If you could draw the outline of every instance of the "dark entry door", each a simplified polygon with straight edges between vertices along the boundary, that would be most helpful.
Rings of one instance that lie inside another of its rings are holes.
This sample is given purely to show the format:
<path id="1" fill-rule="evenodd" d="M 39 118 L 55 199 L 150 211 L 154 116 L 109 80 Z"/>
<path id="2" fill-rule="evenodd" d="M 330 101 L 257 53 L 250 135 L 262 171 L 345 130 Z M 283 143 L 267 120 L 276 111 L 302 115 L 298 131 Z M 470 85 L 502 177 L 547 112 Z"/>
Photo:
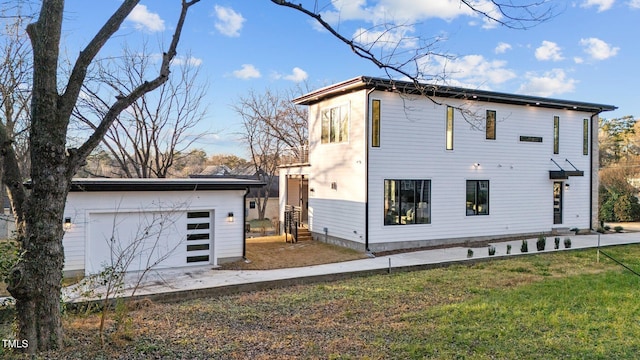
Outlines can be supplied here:
<path id="1" fill-rule="evenodd" d="M 563 199 L 562 188 L 563 182 L 553 182 L 553 204 L 554 224 L 562 224 L 562 215 Z"/>

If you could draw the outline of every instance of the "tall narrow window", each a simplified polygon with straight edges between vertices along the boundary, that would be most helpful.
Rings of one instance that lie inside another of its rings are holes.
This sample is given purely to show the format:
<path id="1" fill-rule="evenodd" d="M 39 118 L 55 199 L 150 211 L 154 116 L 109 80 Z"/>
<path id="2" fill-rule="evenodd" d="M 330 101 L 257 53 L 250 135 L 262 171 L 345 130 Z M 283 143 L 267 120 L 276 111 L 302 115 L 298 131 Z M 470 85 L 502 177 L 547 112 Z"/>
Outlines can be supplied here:
<path id="1" fill-rule="evenodd" d="M 344 105 L 340 106 L 327 109 L 322 111 L 321 120 L 321 143 L 328 143 L 347 142 L 349 133 L 349 109 L 348 105 Z"/>
<path id="2" fill-rule="evenodd" d="M 554 116 L 553 131 L 553 153 L 555 154 L 559 154 L 559 126 L 560 120 L 559 116 Z"/>
<path id="3" fill-rule="evenodd" d="M 384 180 L 384 225 L 430 224 L 430 180 Z"/>
<path id="4" fill-rule="evenodd" d="M 489 215 L 489 180 L 467 180 L 466 185 L 466 215 Z"/>
<path id="5" fill-rule="evenodd" d="M 380 124 L 381 110 L 380 106 L 381 100 L 373 100 L 372 103 L 372 147 L 380 147 Z"/>
<path id="6" fill-rule="evenodd" d="M 495 140 L 496 138 L 496 111 L 492 110 L 487 110 L 486 113 L 486 139 L 489 140 Z"/>
<path id="7" fill-rule="evenodd" d="M 454 108 L 450 106 L 447 106 L 446 125 L 446 150 L 453 150 L 454 142 Z"/>
<path id="8" fill-rule="evenodd" d="M 589 120 L 587 119 L 583 119 L 583 155 L 588 155 L 589 151 Z"/>

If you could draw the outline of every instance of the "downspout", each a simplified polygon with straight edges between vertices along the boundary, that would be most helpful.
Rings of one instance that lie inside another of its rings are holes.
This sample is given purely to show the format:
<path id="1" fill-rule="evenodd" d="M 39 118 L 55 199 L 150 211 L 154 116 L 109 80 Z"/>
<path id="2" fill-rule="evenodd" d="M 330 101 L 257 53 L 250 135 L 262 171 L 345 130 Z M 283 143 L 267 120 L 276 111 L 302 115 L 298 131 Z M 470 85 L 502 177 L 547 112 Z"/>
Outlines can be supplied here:
<path id="1" fill-rule="evenodd" d="M 373 256 L 369 248 L 369 193 L 368 189 L 369 179 L 369 145 L 370 141 L 369 137 L 370 131 L 369 132 L 370 122 L 370 101 L 369 97 L 372 92 L 375 91 L 375 87 L 367 91 L 366 96 L 365 117 L 366 121 L 365 132 L 365 235 L 365 251 L 369 256 Z"/>
<path id="2" fill-rule="evenodd" d="M 595 151 L 599 151 L 598 144 L 594 143 L 594 139 L 597 140 L 599 124 L 599 114 L 603 111 L 601 110 L 591 115 L 590 142 L 591 149 L 590 156 L 590 190 L 589 194 L 590 212 L 590 230 L 593 231 L 594 229 L 594 220 L 596 224 L 598 221 L 597 214 L 595 220 L 594 217 L 594 180 L 599 181 L 597 180 L 599 169 L 599 161 L 597 166 L 595 166 L 595 173 L 594 170 L 594 155 Z"/>
<path id="3" fill-rule="evenodd" d="M 247 260 L 246 255 L 246 211 L 247 213 L 246 204 L 246 200 L 248 195 L 250 191 L 250 187 L 247 187 L 243 196 L 243 217 L 242 215 L 243 222 L 242 226 L 243 242 L 242 259 L 246 261 Z"/>

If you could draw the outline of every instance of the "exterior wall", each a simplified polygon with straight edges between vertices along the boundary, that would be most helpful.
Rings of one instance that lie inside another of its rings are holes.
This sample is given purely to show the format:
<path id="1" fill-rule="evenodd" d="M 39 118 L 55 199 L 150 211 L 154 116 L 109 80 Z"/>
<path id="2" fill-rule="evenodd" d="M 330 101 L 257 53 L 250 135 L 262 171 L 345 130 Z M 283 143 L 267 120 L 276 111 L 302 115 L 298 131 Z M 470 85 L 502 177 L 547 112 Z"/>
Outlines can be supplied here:
<path id="1" fill-rule="evenodd" d="M 466 102 L 442 98 L 442 102 L 468 110 L 467 121 L 457 109 L 454 116 L 454 150 L 445 151 L 445 137 L 446 105 L 437 105 L 427 99 L 376 91 L 369 98 L 381 100 L 381 146 L 369 149 L 368 183 L 369 195 L 369 236 L 370 248 L 375 251 L 414 246 L 423 246 L 457 242 L 463 239 L 485 239 L 518 234 L 537 234 L 557 228 L 590 228 L 591 154 L 583 155 L 583 119 L 590 119 L 591 113 L 489 103 Z M 431 180 L 431 224 L 384 225 L 384 179 Z M 549 180 L 549 170 L 560 170 L 549 159 L 555 160 L 564 170 L 574 170 L 565 159 L 571 161 L 586 176 L 569 178 L 570 190 L 564 192 L 563 224 L 553 225 L 553 180 Z M 466 180 L 489 180 L 489 215 L 467 216 L 465 211 L 466 191 Z M 486 110 L 496 110 L 496 140 L 485 140 L 484 121 Z M 553 116 L 560 116 L 560 154 L 553 155 Z M 521 135 L 543 137 L 543 143 L 522 142 L 518 139 Z"/>
<path id="2" fill-rule="evenodd" d="M 324 239 L 326 234 L 331 237 L 359 243 L 363 242 L 365 232 L 366 170 L 366 124 L 364 120 L 366 115 L 366 91 L 359 91 L 324 101 L 309 107 L 309 160 L 312 174 L 309 179 L 309 228 L 316 239 Z M 345 104 L 349 104 L 349 141 L 337 143 L 321 143 L 322 119 L 322 111 Z"/>
<path id="3" fill-rule="evenodd" d="M 70 218 L 71 225 L 64 235 L 63 244 L 65 251 L 65 272 L 85 272 L 89 261 L 88 256 L 101 240 L 91 238 L 90 234 L 95 233 L 95 227 L 105 227 L 108 219 L 115 219 L 116 228 L 119 233 L 134 233 L 139 222 L 130 219 L 147 219 L 159 214 L 171 214 L 171 224 L 168 228 L 167 242 L 178 245 L 174 254 L 185 261 L 179 261 L 174 258 L 166 262 L 167 266 L 177 266 L 197 265 L 203 263 L 186 263 L 186 211 L 209 211 L 213 214 L 210 247 L 210 263 L 215 265 L 225 259 L 237 259 L 242 256 L 243 242 L 243 190 L 219 190 L 187 192 L 183 191 L 143 192 L 71 192 L 68 197 L 64 216 Z M 234 212 L 234 222 L 228 222 L 226 218 L 229 212 Z M 125 214 L 130 216 L 120 216 Z"/>

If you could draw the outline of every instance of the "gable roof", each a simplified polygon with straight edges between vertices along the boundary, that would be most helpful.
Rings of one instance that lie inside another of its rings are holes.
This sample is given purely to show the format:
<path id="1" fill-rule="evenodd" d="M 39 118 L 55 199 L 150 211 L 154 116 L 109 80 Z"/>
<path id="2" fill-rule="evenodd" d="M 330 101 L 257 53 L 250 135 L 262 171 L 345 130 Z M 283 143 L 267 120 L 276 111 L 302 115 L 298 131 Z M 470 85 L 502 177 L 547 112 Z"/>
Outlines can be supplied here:
<path id="1" fill-rule="evenodd" d="M 338 96 L 347 93 L 365 89 L 397 92 L 407 94 L 420 94 L 433 97 L 458 99 L 472 101 L 500 103 L 547 108 L 571 110 L 594 113 L 614 110 L 618 108 L 612 105 L 600 104 L 522 95 L 496 92 L 483 90 L 412 82 L 364 76 L 361 76 L 325 87 L 296 98 L 292 101 L 299 105 L 311 105 L 326 99 Z"/>

